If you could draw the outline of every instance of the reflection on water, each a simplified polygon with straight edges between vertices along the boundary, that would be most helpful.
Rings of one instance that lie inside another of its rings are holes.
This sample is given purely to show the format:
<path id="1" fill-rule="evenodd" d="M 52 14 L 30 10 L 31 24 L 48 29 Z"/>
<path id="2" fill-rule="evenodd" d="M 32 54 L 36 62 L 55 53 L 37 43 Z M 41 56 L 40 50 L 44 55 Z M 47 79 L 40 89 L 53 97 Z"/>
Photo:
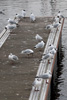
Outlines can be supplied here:
<path id="1" fill-rule="evenodd" d="M 53 2 L 50 2 L 51 8 L 51 13 L 54 17 L 56 10 L 56 0 L 55 2 L 51 3 Z"/>

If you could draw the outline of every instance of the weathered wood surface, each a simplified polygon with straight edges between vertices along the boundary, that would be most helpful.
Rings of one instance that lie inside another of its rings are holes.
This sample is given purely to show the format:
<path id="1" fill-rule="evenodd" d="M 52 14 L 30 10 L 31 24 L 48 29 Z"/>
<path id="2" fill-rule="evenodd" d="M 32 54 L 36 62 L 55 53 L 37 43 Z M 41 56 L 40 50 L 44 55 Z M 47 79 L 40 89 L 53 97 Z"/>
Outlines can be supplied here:
<path id="1" fill-rule="evenodd" d="M 4 34 L 5 34 L 6 30 L 4 29 L 0 34 L 0 40 Z"/>
<path id="2" fill-rule="evenodd" d="M 34 91 L 33 86 L 30 94 L 29 100 L 46 100 L 47 98 L 49 86 L 50 84 L 48 84 L 47 85 L 45 80 L 42 80 L 42 83 L 40 87 L 39 86 L 40 90 L 41 91 Z M 44 51 L 44 55 L 47 51 L 48 53 L 48 46 L 49 44 L 53 44 L 54 46 L 58 48 L 58 44 L 60 37 L 61 33 L 64 20 L 63 18 L 61 21 L 61 23 L 62 23 L 60 27 L 59 26 L 59 30 L 55 29 L 52 29 L 50 34 L 49 35 L 48 40 L 46 44 L 45 50 Z M 50 70 L 52 73 L 53 69 L 53 65 L 55 60 L 56 55 L 55 53 L 54 59 L 51 59 L 51 63 L 49 65 L 47 60 L 41 61 L 40 65 L 39 66 L 39 70 L 38 68 L 37 75 L 45 74 L 44 73 L 48 71 L 46 70 Z M 49 82 L 50 83 L 50 81 L 51 79 L 48 80 Z"/>
<path id="3" fill-rule="evenodd" d="M 42 80 L 42 83 L 40 87 L 39 86 L 40 90 L 41 91 L 34 91 L 33 86 L 30 94 L 29 100 L 44 100 L 45 99 L 46 100 L 47 95 L 46 97 L 47 93 L 48 95 L 48 89 L 50 84 L 46 84 L 46 81 L 44 80 Z M 48 45 L 50 44 L 54 44 L 54 46 L 58 47 L 58 43 L 60 35 L 61 29 L 62 31 L 62 26 L 60 26 L 59 29 L 59 31 L 55 30 L 57 29 L 52 29 L 50 34 L 49 35 L 48 40 L 46 44 L 45 51 L 44 49 L 44 54 L 48 52 Z M 52 59 L 50 64 L 49 65 L 47 60 L 43 61 L 42 60 L 39 66 L 39 68 L 37 72 L 37 75 L 40 75 L 44 73 L 49 69 L 51 72 L 53 68 L 53 64 L 55 60 L 55 56 L 54 55 L 54 59 Z M 10 34 L 9 32 L 4 29 L 0 35 L 0 49 Z M 49 82 L 51 81 L 49 80 L 48 80 Z M 63 23 L 63 19 L 62 22 Z M 63 25 L 64 24 L 62 24 L 62 25 Z"/>
<path id="4" fill-rule="evenodd" d="M 10 34 L 9 32 L 4 29 L 0 34 L 0 49 Z"/>

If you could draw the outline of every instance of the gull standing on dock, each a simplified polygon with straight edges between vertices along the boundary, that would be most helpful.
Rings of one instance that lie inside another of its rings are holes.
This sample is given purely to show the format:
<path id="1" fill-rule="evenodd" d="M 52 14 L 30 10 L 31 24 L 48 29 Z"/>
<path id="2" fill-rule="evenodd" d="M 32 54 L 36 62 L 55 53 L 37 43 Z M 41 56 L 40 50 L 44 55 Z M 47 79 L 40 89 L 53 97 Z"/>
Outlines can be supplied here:
<path id="1" fill-rule="evenodd" d="M 58 22 L 54 24 L 53 27 L 58 29 L 59 30 L 58 28 L 61 26 L 61 22 Z"/>
<path id="2" fill-rule="evenodd" d="M 33 13 L 31 13 L 30 18 L 31 22 L 34 22 L 36 19 Z"/>
<path id="3" fill-rule="evenodd" d="M 56 49 L 56 47 L 52 44 L 51 43 L 48 47 L 48 51 L 52 50 L 53 48 Z"/>
<path id="4" fill-rule="evenodd" d="M 21 54 L 27 54 L 28 56 L 32 54 L 33 56 L 34 51 L 30 49 L 26 49 L 26 50 L 21 51 Z"/>
<path id="5" fill-rule="evenodd" d="M 60 10 L 57 15 L 59 18 L 63 18 L 65 17 L 61 14 Z"/>
<path id="6" fill-rule="evenodd" d="M 36 34 L 35 38 L 37 41 L 41 41 L 43 38 L 38 34 Z"/>
<path id="7" fill-rule="evenodd" d="M 47 82 L 48 84 L 47 79 L 50 79 L 52 76 L 51 72 L 49 71 L 48 71 L 42 75 L 37 76 L 34 78 L 39 78 L 46 79 L 46 84 Z"/>
<path id="8" fill-rule="evenodd" d="M 26 14 L 26 10 L 22 10 L 22 17 L 25 18 Z"/>
<path id="9" fill-rule="evenodd" d="M 39 86 L 41 85 L 42 81 L 42 79 L 36 78 L 34 82 L 32 84 L 34 88 L 35 91 L 39 91 Z"/>
<path id="10" fill-rule="evenodd" d="M 54 55 L 55 54 L 56 54 L 57 49 L 53 48 L 53 49 L 49 51 L 50 53 Z"/>
<path id="11" fill-rule="evenodd" d="M 47 25 L 46 28 L 46 29 L 50 29 L 50 31 L 53 27 L 52 23 L 51 25 Z"/>
<path id="12" fill-rule="evenodd" d="M 8 24 L 9 25 L 5 26 L 6 31 L 9 30 L 9 32 L 13 32 L 11 31 L 16 28 L 16 25 L 12 25 Z"/>
<path id="13" fill-rule="evenodd" d="M 23 18 L 22 14 L 16 14 L 14 19 L 17 19 L 18 21 L 22 19 Z"/>
<path id="14" fill-rule="evenodd" d="M 56 23 L 60 21 L 59 16 L 55 16 L 54 21 Z"/>
<path id="15" fill-rule="evenodd" d="M 44 47 L 45 43 L 42 41 L 40 42 L 33 47 L 36 49 L 40 48 L 40 49 Z"/>
<path id="16" fill-rule="evenodd" d="M 48 63 L 50 63 L 50 59 L 53 59 L 54 55 L 49 52 L 50 53 L 48 53 L 44 55 L 43 53 L 43 58 L 39 60 L 41 61 L 46 60 L 48 60 Z"/>
<path id="17" fill-rule="evenodd" d="M 18 27 L 18 23 L 16 22 L 14 21 L 16 20 L 12 20 L 14 19 L 9 18 L 8 23 L 12 25 L 13 24 L 17 25 Z"/>
<path id="18" fill-rule="evenodd" d="M 19 60 L 19 58 L 15 55 L 11 53 L 8 55 L 8 59 L 13 62 L 15 62 Z"/>

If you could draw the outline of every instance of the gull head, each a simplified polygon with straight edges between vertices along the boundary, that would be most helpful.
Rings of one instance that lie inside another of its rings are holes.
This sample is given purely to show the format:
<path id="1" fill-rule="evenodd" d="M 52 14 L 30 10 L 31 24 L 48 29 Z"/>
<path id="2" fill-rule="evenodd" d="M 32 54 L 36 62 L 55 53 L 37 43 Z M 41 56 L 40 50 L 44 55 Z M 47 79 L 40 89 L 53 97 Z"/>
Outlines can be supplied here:
<path id="1" fill-rule="evenodd" d="M 50 70 L 47 70 L 47 73 L 52 74 Z"/>
<path id="2" fill-rule="evenodd" d="M 8 27 L 6 25 L 5 28 L 7 32 Z"/>

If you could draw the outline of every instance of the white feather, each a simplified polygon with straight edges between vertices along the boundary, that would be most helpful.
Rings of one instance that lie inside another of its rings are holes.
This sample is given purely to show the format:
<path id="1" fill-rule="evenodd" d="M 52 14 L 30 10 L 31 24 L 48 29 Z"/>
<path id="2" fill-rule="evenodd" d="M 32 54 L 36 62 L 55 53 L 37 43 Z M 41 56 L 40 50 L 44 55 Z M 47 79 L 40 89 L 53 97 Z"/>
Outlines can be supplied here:
<path id="1" fill-rule="evenodd" d="M 26 49 L 26 50 L 21 51 L 21 54 L 29 54 L 27 55 L 32 54 L 34 53 L 34 51 L 30 49 Z"/>
<path id="2" fill-rule="evenodd" d="M 24 18 L 26 15 L 26 11 L 24 10 L 22 10 L 22 17 Z"/>
<path id="3" fill-rule="evenodd" d="M 30 18 L 30 20 L 34 22 L 36 19 L 33 13 L 31 13 Z"/>
<path id="4" fill-rule="evenodd" d="M 19 60 L 17 56 L 12 54 L 11 52 L 8 57 L 8 59 L 12 61 L 16 61 Z"/>
<path id="5" fill-rule="evenodd" d="M 43 38 L 38 34 L 36 34 L 35 38 L 37 41 L 41 41 Z"/>
<path id="6" fill-rule="evenodd" d="M 40 43 L 36 44 L 34 48 L 36 49 L 39 48 L 43 48 L 45 44 L 42 40 L 41 42 L 38 42 Z"/>
<path id="7" fill-rule="evenodd" d="M 10 32 L 17 27 L 16 26 L 15 24 L 13 25 L 7 24 L 9 25 L 5 26 L 5 29 L 10 31 Z"/>
<path id="8" fill-rule="evenodd" d="M 16 20 L 14 20 L 10 18 L 9 17 L 8 23 L 11 24 L 19 24 L 14 21 Z"/>
<path id="9" fill-rule="evenodd" d="M 41 78 L 39 81 L 39 79 L 35 79 L 35 80 L 32 85 L 34 86 L 35 90 L 40 90 L 38 89 L 42 82 Z"/>

